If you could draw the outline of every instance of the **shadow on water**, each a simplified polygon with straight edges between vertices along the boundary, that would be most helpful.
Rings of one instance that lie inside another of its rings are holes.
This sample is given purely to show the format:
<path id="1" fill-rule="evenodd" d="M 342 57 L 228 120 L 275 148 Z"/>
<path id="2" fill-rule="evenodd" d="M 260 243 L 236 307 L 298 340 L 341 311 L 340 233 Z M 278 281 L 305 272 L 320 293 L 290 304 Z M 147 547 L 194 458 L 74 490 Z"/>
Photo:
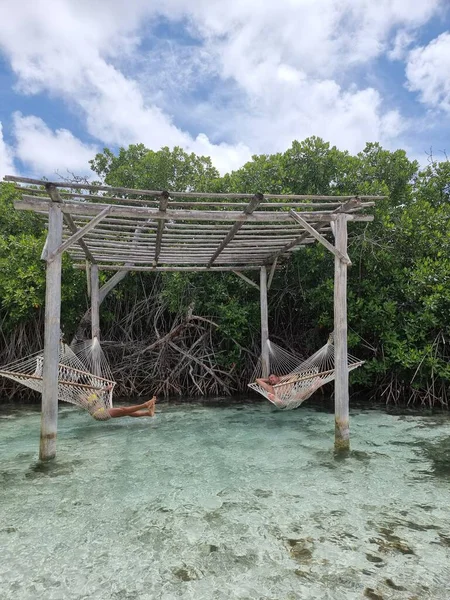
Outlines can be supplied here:
<path id="1" fill-rule="evenodd" d="M 425 474 L 431 474 L 439 478 L 446 479 L 450 479 L 450 437 L 446 437 L 434 442 L 428 441 L 423 442 L 422 447 L 422 452 L 427 459 L 431 462 L 432 467 L 431 472 L 425 472 Z"/>
<path id="2" fill-rule="evenodd" d="M 354 466 L 358 469 L 369 464 L 372 460 L 381 456 L 388 456 L 384 453 L 374 452 L 369 452 L 358 450 L 340 450 L 338 451 L 331 449 L 329 450 L 320 450 L 315 452 L 316 459 L 310 463 L 311 467 L 317 466 L 332 470 L 337 470 L 343 467 L 350 467 Z"/>
<path id="3" fill-rule="evenodd" d="M 35 479 L 45 477 L 55 478 L 56 477 L 71 475 L 77 467 L 83 463 L 83 461 L 79 459 L 75 459 L 75 460 L 68 462 L 49 461 L 47 462 L 37 461 L 31 465 L 29 469 L 25 474 L 25 478 L 30 479 Z"/>

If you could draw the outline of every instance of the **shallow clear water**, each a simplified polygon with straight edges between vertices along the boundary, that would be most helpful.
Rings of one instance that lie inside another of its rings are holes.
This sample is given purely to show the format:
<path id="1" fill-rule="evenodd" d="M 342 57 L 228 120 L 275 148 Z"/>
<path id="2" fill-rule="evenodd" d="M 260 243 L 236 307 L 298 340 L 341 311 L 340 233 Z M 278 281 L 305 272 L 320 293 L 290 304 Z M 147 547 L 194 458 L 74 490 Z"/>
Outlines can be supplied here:
<path id="1" fill-rule="evenodd" d="M 333 416 L 306 408 L 281 413 L 264 404 L 215 408 L 197 405 L 161 407 L 155 419 L 120 419 L 104 423 L 94 421 L 85 413 L 69 408 L 61 408 L 57 461 L 41 467 L 36 461 L 39 430 L 39 413 L 23 411 L 0 417 L 0 546 L 1 550 L 0 591 L 1 600 L 144 599 L 315 599 L 350 600 L 363 598 L 448 600 L 450 584 L 450 421 L 448 417 L 391 416 L 378 411 L 354 411 L 351 418 L 352 452 L 346 459 L 333 457 Z"/>

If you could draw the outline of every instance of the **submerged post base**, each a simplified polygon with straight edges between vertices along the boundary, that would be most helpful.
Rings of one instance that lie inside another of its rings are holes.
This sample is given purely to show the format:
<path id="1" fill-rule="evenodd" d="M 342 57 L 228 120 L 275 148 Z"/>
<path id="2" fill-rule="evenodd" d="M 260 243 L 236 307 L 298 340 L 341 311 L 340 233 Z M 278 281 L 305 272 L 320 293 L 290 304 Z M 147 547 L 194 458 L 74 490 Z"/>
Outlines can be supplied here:
<path id="1" fill-rule="evenodd" d="M 335 421 L 335 451 L 340 452 L 345 452 L 349 451 L 350 447 L 349 430 L 349 424 L 347 420 L 336 418 Z"/>
<path id="2" fill-rule="evenodd" d="M 41 434 L 40 443 L 39 459 L 42 461 L 46 461 L 54 459 L 56 456 L 56 441 L 57 433 L 50 433 L 45 435 Z"/>

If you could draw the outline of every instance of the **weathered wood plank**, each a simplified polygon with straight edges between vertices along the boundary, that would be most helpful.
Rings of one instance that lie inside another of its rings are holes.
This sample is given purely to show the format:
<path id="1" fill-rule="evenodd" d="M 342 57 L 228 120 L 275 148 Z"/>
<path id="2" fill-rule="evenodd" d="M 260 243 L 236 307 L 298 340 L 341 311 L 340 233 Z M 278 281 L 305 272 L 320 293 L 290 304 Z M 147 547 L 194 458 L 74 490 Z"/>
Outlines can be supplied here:
<path id="1" fill-rule="evenodd" d="M 44 345 L 43 378 L 40 443 L 39 457 L 42 461 L 53 459 L 56 455 L 56 447 L 58 412 L 58 372 L 60 341 L 61 280 L 61 253 L 53 261 L 47 261 L 46 276 Z M 49 206 L 49 220 L 47 241 L 48 255 L 61 245 L 63 224 L 63 216 L 60 204 L 55 202 Z"/>
<path id="2" fill-rule="evenodd" d="M 155 250 L 155 243 L 154 239 L 139 243 L 136 247 L 130 241 L 120 241 L 120 237 L 115 239 L 113 238 L 90 238 L 85 240 L 92 252 L 97 248 L 117 248 L 133 250 Z M 292 236 L 286 239 L 252 240 L 239 241 L 235 239 L 230 244 L 227 249 L 239 250 L 248 248 L 253 249 L 281 248 L 286 244 L 286 240 L 292 239 Z M 176 250 L 184 250 L 188 251 L 202 249 L 211 251 L 218 246 L 214 240 L 213 242 L 199 240 L 195 243 L 185 240 L 175 241 L 164 240 L 164 243 L 160 249 L 160 251 L 171 249 Z"/>
<path id="3" fill-rule="evenodd" d="M 348 451 L 350 443 L 349 434 L 349 384 L 347 338 L 347 265 L 336 256 L 335 261 L 334 302 L 334 334 L 335 356 L 335 449 L 339 451 Z M 343 254 L 347 254 L 347 215 L 341 214 L 335 223 L 335 248 Z"/>
<path id="4" fill-rule="evenodd" d="M 348 265 L 351 265 L 351 262 L 348 256 L 344 255 L 329 242 L 316 230 L 299 215 L 294 211 L 290 210 L 290 214 L 294 220 L 301 224 L 304 229 L 308 232 L 318 241 L 338 258 Z"/>
<path id="5" fill-rule="evenodd" d="M 153 200 L 114 196 L 109 196 L 68 192 L 60 189 L 60 194 L 63 199 L 69 198 L 93 201 L 98 200 L 104 202 L 106 198 L 112 204 L 117 203 L 143 205 L 156 207 L 160 204 L 157 200 Z M 262 208 L 308 208 L 313 209 L 324 208 L 326 209 L 335 208 L 343 204 L 349 198 L 345 197 L 339 202 L 339 196 L 327 196 L 328 202 L 265 202 Z M 202 208 L 206 207 L 242 209 L 246 207 L 248 203 L 242 202 L 236 202 L 210 201 L 206 199 L 202 201 L 169 201 L 168 208 Z M 16 189 L 22 193 L 29 192 L 38 198 L 45 194 L 45 190 L 29 188 L 18 185 Z M 362 203 L 358 210 L 375 206 L 375 202 L 370 202 Z"/>
<path id="6" fill-rule="evenodd" d="M 235 265 L 213 266 L 209 268 L 205 266 L 187 266 L 183 265 L 177 266 L 160 266 L 155 267 L 151 266 L 133 265 L 133 271 L 142 272 L 194 272 L 230 272 L 235 271 L 238 267 Z M 125 272 L 126 275 L 129 271 L 129 267 L 125 265 L 117 265 L 99 264 L 99 269 L 105 271 L 115 271 L 119 273 Z M 261 267 L 259 266 L 253 266 L 241 265 L 239 268 L 246 271 L 260 271 Z M 74 268 L 80 270 L 86 270 L 86 265 L 82 263 L 74 264 Z"/>
<path id="7" fill-rule="evenodd" d="M 268 282 L 267 287 L 268 292 L 270 290 L 274 275 L 277 266 L 278 258 L 278 257 L 274 259 L 270 270 Z"/>
<path id="8" fill-rule="evenodd" d="M 100 328 L 99 309 L 100 305 L 99 282 L 99 270 L 97 264 L 93 264 L 91 267 L 91 322 L 92 338 L 92 342 L 94 342 L 94 338 L 100 339 Z M 96 375 L 100 375 L 100 373 L 93 373 Z"/>
<path id="9" fill-rule="evenodd" d="M 236 222 L 232 227 L 213 254 L 209 262 L 209 267 L 213 264 L 222 251 L 226 248 L 227 244 L 233 239 L 243 224 L 242 222 Z M 248 205 L 244 210 L 242 214 L 247 218 L 251 215 L 258 206 L 264 199 L 264 196 L 261 194 L 255 194 L 255 195 Z"/>
<path id="10" fill-rule="evenodd" d="M 244 221 L 277 223 L 289 221 L 291 217 L 287 211 L 273 212 L 255 212 L 249 215 L 241 212 L 231 211 L 181 211 L 183 210 L 161 212 L 155 209 L 143 207 L 129 207 L 116 205 L 111 207 L 111 215 L 126 217 L 133 219 L 144 217 L 157 220 L 192 221 L 205 221 L 222 222 L 231 221 L 240 222 Z M 64 202 L 62 206 L 63 214 L 81 215 L 87 218 L 99 214 L 107 205 L 86 203 Z M 17 210 L 30 210 L 48 212 L 49 203 L 43 199 L 23 195 L 23 200 L 14 201 L 14 205 Z M 302 212 L 302 219 L 328 222 L 336 220 L 336 214 L 329 212 Z M 374 220 L 372 215 L 349 215 L 349 220 L 365 222 Z"/>
<path id="11" fill-rule="evenodd" d="M 99 185 L 82 184 L 62 182 L 50 182 L 43 180 L 13 176 L 5 176 L 3 180 L 12 182 L 46 186 L 50 184 L 56 187 L 70 189 L 79 189 L 104 191 L 112 193 L 119 193 L 141 195 L 147 195 L 155 197 L 159 197 L 162 190 L 145 190 L 130 188 L 105 186 Z M 214 198 L 246 198 L 251 199 L 254 194 L 241 193 L 243 194 L 229 193 L 189 192 L 169 192 L 172 197 Z M 324 195 L 303 195 L 265 194 L 266 199 L 311 199 L 328 200 L 330 196 Z M 362 200 L 375 200 L 387 198 L 384 196 L 365 196 L 357 196 Z M 344 201 L 349 200 L 356 196 L 331 196 L 333 198 L 338 198 Z"/>
<path id="12" fill-rule="evenodd" d="M 260 288 L 258 284 L 251 279 L 242 274 L 240 271 L 233 271 L 233 273 L 239 277 L 247 283 L 252 286 L 259 290 Z"/>
<path id="13" fill-rule="evenodd" d="M 49 183 L 46 183 L 45 186 L 47 192 L 52 202 L 59 203 L 62 205 L 63 201 L 56 187 Z M 73 234 L 76 234 L 78 230 L 73 221 L 70 214 L 66 214 L 63 210 L 63 217 L 64 221 Z M 88 260 L 91 260 L 91 262 L 95 262 L 87 247 L 82 239 L 78 239 L 78 243 L 83 250 Z"/>
<path id="14" fill-rule="evenodd" d="M 79 228 L 76 233 L 75 233 L 63 242 L 60 247 L 55 250 L 48 258 L 49 261 L 53 260 L 57 254 L 61 254 L 70 247 L 77 242 L 90 231 L 100 222 L 104 219 L 109 212 L 111 207 L 107 207 L 80 230 Z"/>
<path id="15" fill-rule="evenodd" d="M 261 355 L 262 377 L 266 379 L 269 375 L 270 366 L 268 341 L 269 337 L 268 320 L 268 308 L 267 285 L 267 270 L 265 266 L 262 266 L 260 272 L 260 300 L 261 322 Z"/>
<path id="16" fill-rule="evenodd" d="M 148 219 L 119 219 L 115 217 L 112 219 L 106 218 L 99 228 L 105 231 L 116 232 L 124 234 L 133 234 L 138 226 L 142 228 L 142 234 L 154 236 L 157 229 L 157 221 L 148 221 Z M 198 234 L 205 235 L 217 235 L 222 236 L 229 231 L 227 224 L 201 223 L 166 222 L 166 228 L 167 232 L 173 235 L 189 235 L 194 236 Z M 264 235 L 271 233 L 298 233 L 298 227 L 292 223 L 288 222 L 280 224 L 271 224 L 245 223 L 236 236 L 257 234 Z M 74 217 L 74 223 L 79 227 L 83 226 L 93 217 L 89 216 L 84 218 L 80 217 Z M 328 228 L 331 226 L 326 224 Z"/>
<path id="17" fill-rule="evenodd" d="M 162 220 L 158 222 L 158 227 L 156 237 L 156 241 L 154 261 L 154 266 L 158 265 L 159 254 L 160 254 L 162 238 L 165 225 L 165 221 Z M 159 206 L 159 211 L 165 213 L 166 211 L 169 199 L 169 195 L 168 192 L 163 192 L 161 200 Z"/>
<path id="18" fill-rule="evenodd" d="M 294 240 L 290 242 L 283 248 L 271 256 L 271 261 L 278 257 L 295 247 L 303 244 L 306 239 L 308 235 L 308 232 L 304 232 L 298 237 Z M 356 199 L 351 199 L 345 204 L 334 211 L 334 215 L 342 213 L 355 206 L 359 201 Z M 325 224 L 321 221 L 316 221 L 317 222 L 312 223 L 313 228 L 317 231 L 324 230 Z M 330 225 L 333 225 L 334 220 L 330 220 Z M 302 214 L 302 218 L 304 218 L 304 214 Z"/>
<path id="19" fill-rule="evenodd" d="M 108 294 L 113 289 L 125 278 L 131 268 L 134 266 L 130 263 L 125 265 L 124 267 L 128 267 L 128 270 L 123 270 L 114 274 L 100 289 L 99 294 L 99 302 L 100 306 Z"/>

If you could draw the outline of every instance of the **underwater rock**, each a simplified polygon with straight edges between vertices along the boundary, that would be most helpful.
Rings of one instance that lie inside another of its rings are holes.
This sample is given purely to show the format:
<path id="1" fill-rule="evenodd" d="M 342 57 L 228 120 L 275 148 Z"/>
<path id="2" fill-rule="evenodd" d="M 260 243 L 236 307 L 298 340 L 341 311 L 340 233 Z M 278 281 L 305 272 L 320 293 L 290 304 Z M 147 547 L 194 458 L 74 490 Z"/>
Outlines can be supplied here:
<path id="1" fill-rule="evenodd" d="M 439 533 L 440 542 L 437 542 L 446 547 L 450 547 L 450 536 Z"/>
<path id="2" fill-rule="evenodd" d="M 310 577 L 310 573 L 306 571 L 299 569 L 297 569 L 293 572 L 299 577 L 305 579 L 309 579 Z"/>
<path id="3" fill-rule="evenodd" d="M 378 551 L 386 553 L 390 551 L 396 551 L 406 555 L 415 555 L 415 552 L 409 547 L 407 543 L 399 539 L 395 540 L 385 540 L 381 538 L 370 538 L 370 543 L 378 544 Z"/>
<path id="4" fill-rule="evenodd" d="M 365 588 L 364 593 L 364 597 L 368 598 L 371 600 L 384 600 L 382 595 L 378 593 L 374 590 L 371 588 Z"/>
<path id="5" fill-rule="evenodd" d="M 406 591 L 406 588 L 400 585 L 395 584 L 392 579 L 388 578 L 386 578 L 385 581 L 386 585 L 392 589 L 399 591 Z"/>
<path id="6" fill-rule="evenodd" d="M 199 576 L 195 570 L 191 567 L 184 566 L 173 570 L 173 574 L 179 579 L 182 581 L 186 582 L 196 580 L 200 579 L 199 578 Z"/>
<path id="7" fill-rule="evenodd" d="M 374 555 L 370 554 L 371 553 L 366 553 L 366 559 L 371 562 L 374 563 L 384 563 L 383 559 Z"/>
<path id="8" fill-rule="evenodd" d="M 311 541 L 308 539 L 286 539 L 287 544 L 290 555 L 298 562 L 303 563 L 307 563 L 311 561 L 313 553 L 311 547 Z"/>
<path id="9" fill-rule="evenodd" d="M 273 495 L 273 492 L 269 490 L 257 489 L 255 489 L 254 492 L 255 496 L 263 498 L 267 498 Z"/>
<path id="10" fill-rule="evenodd" d="M 420 524 L 409 520 L 397 519 L 387 523 L 387 528 L 383 528 L 381 531 L 389 532 L 388 535 L 392 535 L 390 533 L 394 528 L 399 526 L 407 528 L 415 531 L 419 531 L 438 530 L 442 527 L 432 524 Z"/>
<path id="11" fill-rule="evenodd" d="M 435 442 L 425 442 L 422 447 L 422 451 L 426 458 L 431 462 L 432 466 L 431 473 L 439 478 L 448 479 L 450 478 L 450 437 L 446 437 Z"/>
<path id="12" fill-rule="evenodd" d="M 7 527 L 0 530 L 0 533 L 13 533 L 18 531 L 17 528 L 10 526 Z"/>
<path id="13" fill-rule="evenodd" d="M 415 553 L 406 542 L 402 540 L 396 535 L 392 533 L 392 530 L 384 527 L 382 527 L 378 530 L 382 537 L 378 538 L 370 538 L 368 542 L 378 545 L 378 551 L 386 553 L 390 551 L 396 551 L 406 555 L 414 555 Z"/>

